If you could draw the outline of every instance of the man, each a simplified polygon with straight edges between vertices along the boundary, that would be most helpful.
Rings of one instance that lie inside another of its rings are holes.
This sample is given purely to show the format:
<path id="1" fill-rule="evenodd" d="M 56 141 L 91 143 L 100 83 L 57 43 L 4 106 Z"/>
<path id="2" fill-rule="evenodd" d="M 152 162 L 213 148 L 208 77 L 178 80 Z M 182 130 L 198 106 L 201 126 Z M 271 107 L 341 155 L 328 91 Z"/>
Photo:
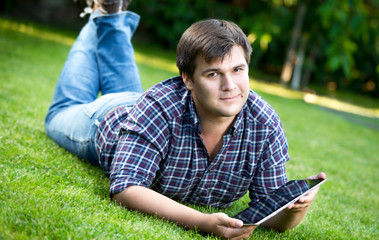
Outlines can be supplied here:
<path id="1" fill-rule="evenodd" d="M 252 50 L 247 38 L 238 26 L 230 22 L 219 20 L 206 20 L 193 24 L 183 35 L 177 47 L 177 65 L 181 75 L 161 82 L 143 93 L 130 39 L 140 19 L 135 13 L 119 10 L 127 7 L 118 1 L 97 1 L 94 7 L 100 10 L 94 12 L 78 37 L 70 52 L 57 84 L 53 101 L 46 118 L 46 133 L 67 150 L 92 163 L 100 165 L 110 180 L 110 197 L 118 203 L 130 209 L 158 216 L 189 228 L 194 228 L 226 238 L 237 239 L 247 238 L 256 227 L 242 227 L 242 221 L 231 218 L 222 213 L 205 214 L 177 202 L 178 201 L 224 208 L 244 195 L 248 190 L 252 204 L 287 182 L 285 163 L 289 158 L 287 150 L 287 141 L 279 118 L 271 106 L 249 88 L 248 67 Z M 317 191 L 314 191 L 263 225 L 279 230 L 291 229 L 302 220 Z M 99 91 L 103 96 L 97 98 Z M 323 173 L 317 177 L 325 178 Z"/>

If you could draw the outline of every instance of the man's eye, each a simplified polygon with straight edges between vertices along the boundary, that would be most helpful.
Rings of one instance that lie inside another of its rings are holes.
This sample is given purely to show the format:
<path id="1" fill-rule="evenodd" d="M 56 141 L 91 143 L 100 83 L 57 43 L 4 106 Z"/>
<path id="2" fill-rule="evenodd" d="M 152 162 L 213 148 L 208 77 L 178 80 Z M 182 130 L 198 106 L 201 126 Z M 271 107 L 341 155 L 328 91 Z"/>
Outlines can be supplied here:
<path id="1" fill-rule="evenodd" d="M 209 77 L 215 77 L 219 74 L 215 72 L 211 72 L 213 73 L 209 73 L 208 76 Z"/>
<path id="2" fill-rule="evenodd" d="M 239 67 L 240 68 L 235 68 L 234 71 L 237 72 L 243 71 L 243 68 Z"/>

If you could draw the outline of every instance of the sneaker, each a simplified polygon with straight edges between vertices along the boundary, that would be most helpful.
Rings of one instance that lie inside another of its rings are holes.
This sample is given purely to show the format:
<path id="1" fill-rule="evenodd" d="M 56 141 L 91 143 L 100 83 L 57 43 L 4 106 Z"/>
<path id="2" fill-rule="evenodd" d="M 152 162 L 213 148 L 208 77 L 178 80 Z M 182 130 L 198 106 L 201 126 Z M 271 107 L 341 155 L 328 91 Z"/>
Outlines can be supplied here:
<path id="1" fill-rule="evenodd" d="M 91 15 L 94 11 L 93 4 L 93 0 L 86 0 L 87 8 L 86 6 L 81 14 L 80 12 L 80 17 L 83 18 L 88 14 Z M 79 0 L 74 0 L 74 2 L 76 2 Z"/>
<path id="2" fill-rule="evenodd" d="M 116 13 L 122 11 L 126 11 L 126 10 L 129 5 L 131 1 L 132 0 L 86 0 L 87 6 L 84 10 L 80 15 L 80 17 L 84 17 L 88 14 L 92 14 L 94 10 L 95 9 L 99 9 L 99 11 L 103 14 L 109 14 Z"/>
<path id="3" fill-rule="evenodd" d="M 122 7 L 122 1 L 120 0 L 93 0 L 98 7 L 101 13 L 104 14 L 110 14 L 120 12 Z"/>

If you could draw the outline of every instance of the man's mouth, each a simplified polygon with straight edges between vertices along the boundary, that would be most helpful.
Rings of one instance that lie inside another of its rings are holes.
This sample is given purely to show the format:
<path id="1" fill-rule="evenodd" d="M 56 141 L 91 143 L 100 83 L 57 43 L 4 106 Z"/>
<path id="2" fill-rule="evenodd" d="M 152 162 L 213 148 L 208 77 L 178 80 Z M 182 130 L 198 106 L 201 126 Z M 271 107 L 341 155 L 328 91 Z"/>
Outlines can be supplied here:
<path id="1" fill-rule="evenodd" d="M 232 101 L 237 99 L 242 98 L 242 94 L 236 94 L 238 95 L 228 96 L 220 97 L 221 100 L 226 101 Z"/>

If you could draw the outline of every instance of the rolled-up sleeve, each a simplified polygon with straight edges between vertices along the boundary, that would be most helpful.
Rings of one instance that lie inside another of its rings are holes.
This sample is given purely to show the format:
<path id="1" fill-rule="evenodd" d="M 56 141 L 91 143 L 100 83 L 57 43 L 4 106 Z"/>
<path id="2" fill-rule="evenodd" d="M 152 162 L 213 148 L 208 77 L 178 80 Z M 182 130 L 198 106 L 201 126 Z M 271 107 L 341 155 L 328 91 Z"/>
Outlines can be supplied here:
<path id="1" fill-rule="evenodd" d="M 170 136 L 167 120 L 164 112 L 159 104 L 153 99 L 146 97 L 143 101 L 139 100 L 136 107 L 131 111 L 126 122 L 122 124 L 117 146 L 111 168 L 110 175 L 110 196 L 122 191 L 128 187 L 134 185 L 149 187 L 152 183 L 159 168 L 160 163 L 166 154 Z"/>
<path id="2" fill-rule="evenodd" d="M 134 185 L 149 187 L 154 180 L 156 171 L 159 169 L 159 165 L 161 158 L 159 151 L 148 141 L 142 137 L 134 133 L 127 132 L 123 132 L 120 136 L 115 156 L 111 167 L 110 184 L 110 195 L 112 195 L 122 191 L 128 187 Z"/>

